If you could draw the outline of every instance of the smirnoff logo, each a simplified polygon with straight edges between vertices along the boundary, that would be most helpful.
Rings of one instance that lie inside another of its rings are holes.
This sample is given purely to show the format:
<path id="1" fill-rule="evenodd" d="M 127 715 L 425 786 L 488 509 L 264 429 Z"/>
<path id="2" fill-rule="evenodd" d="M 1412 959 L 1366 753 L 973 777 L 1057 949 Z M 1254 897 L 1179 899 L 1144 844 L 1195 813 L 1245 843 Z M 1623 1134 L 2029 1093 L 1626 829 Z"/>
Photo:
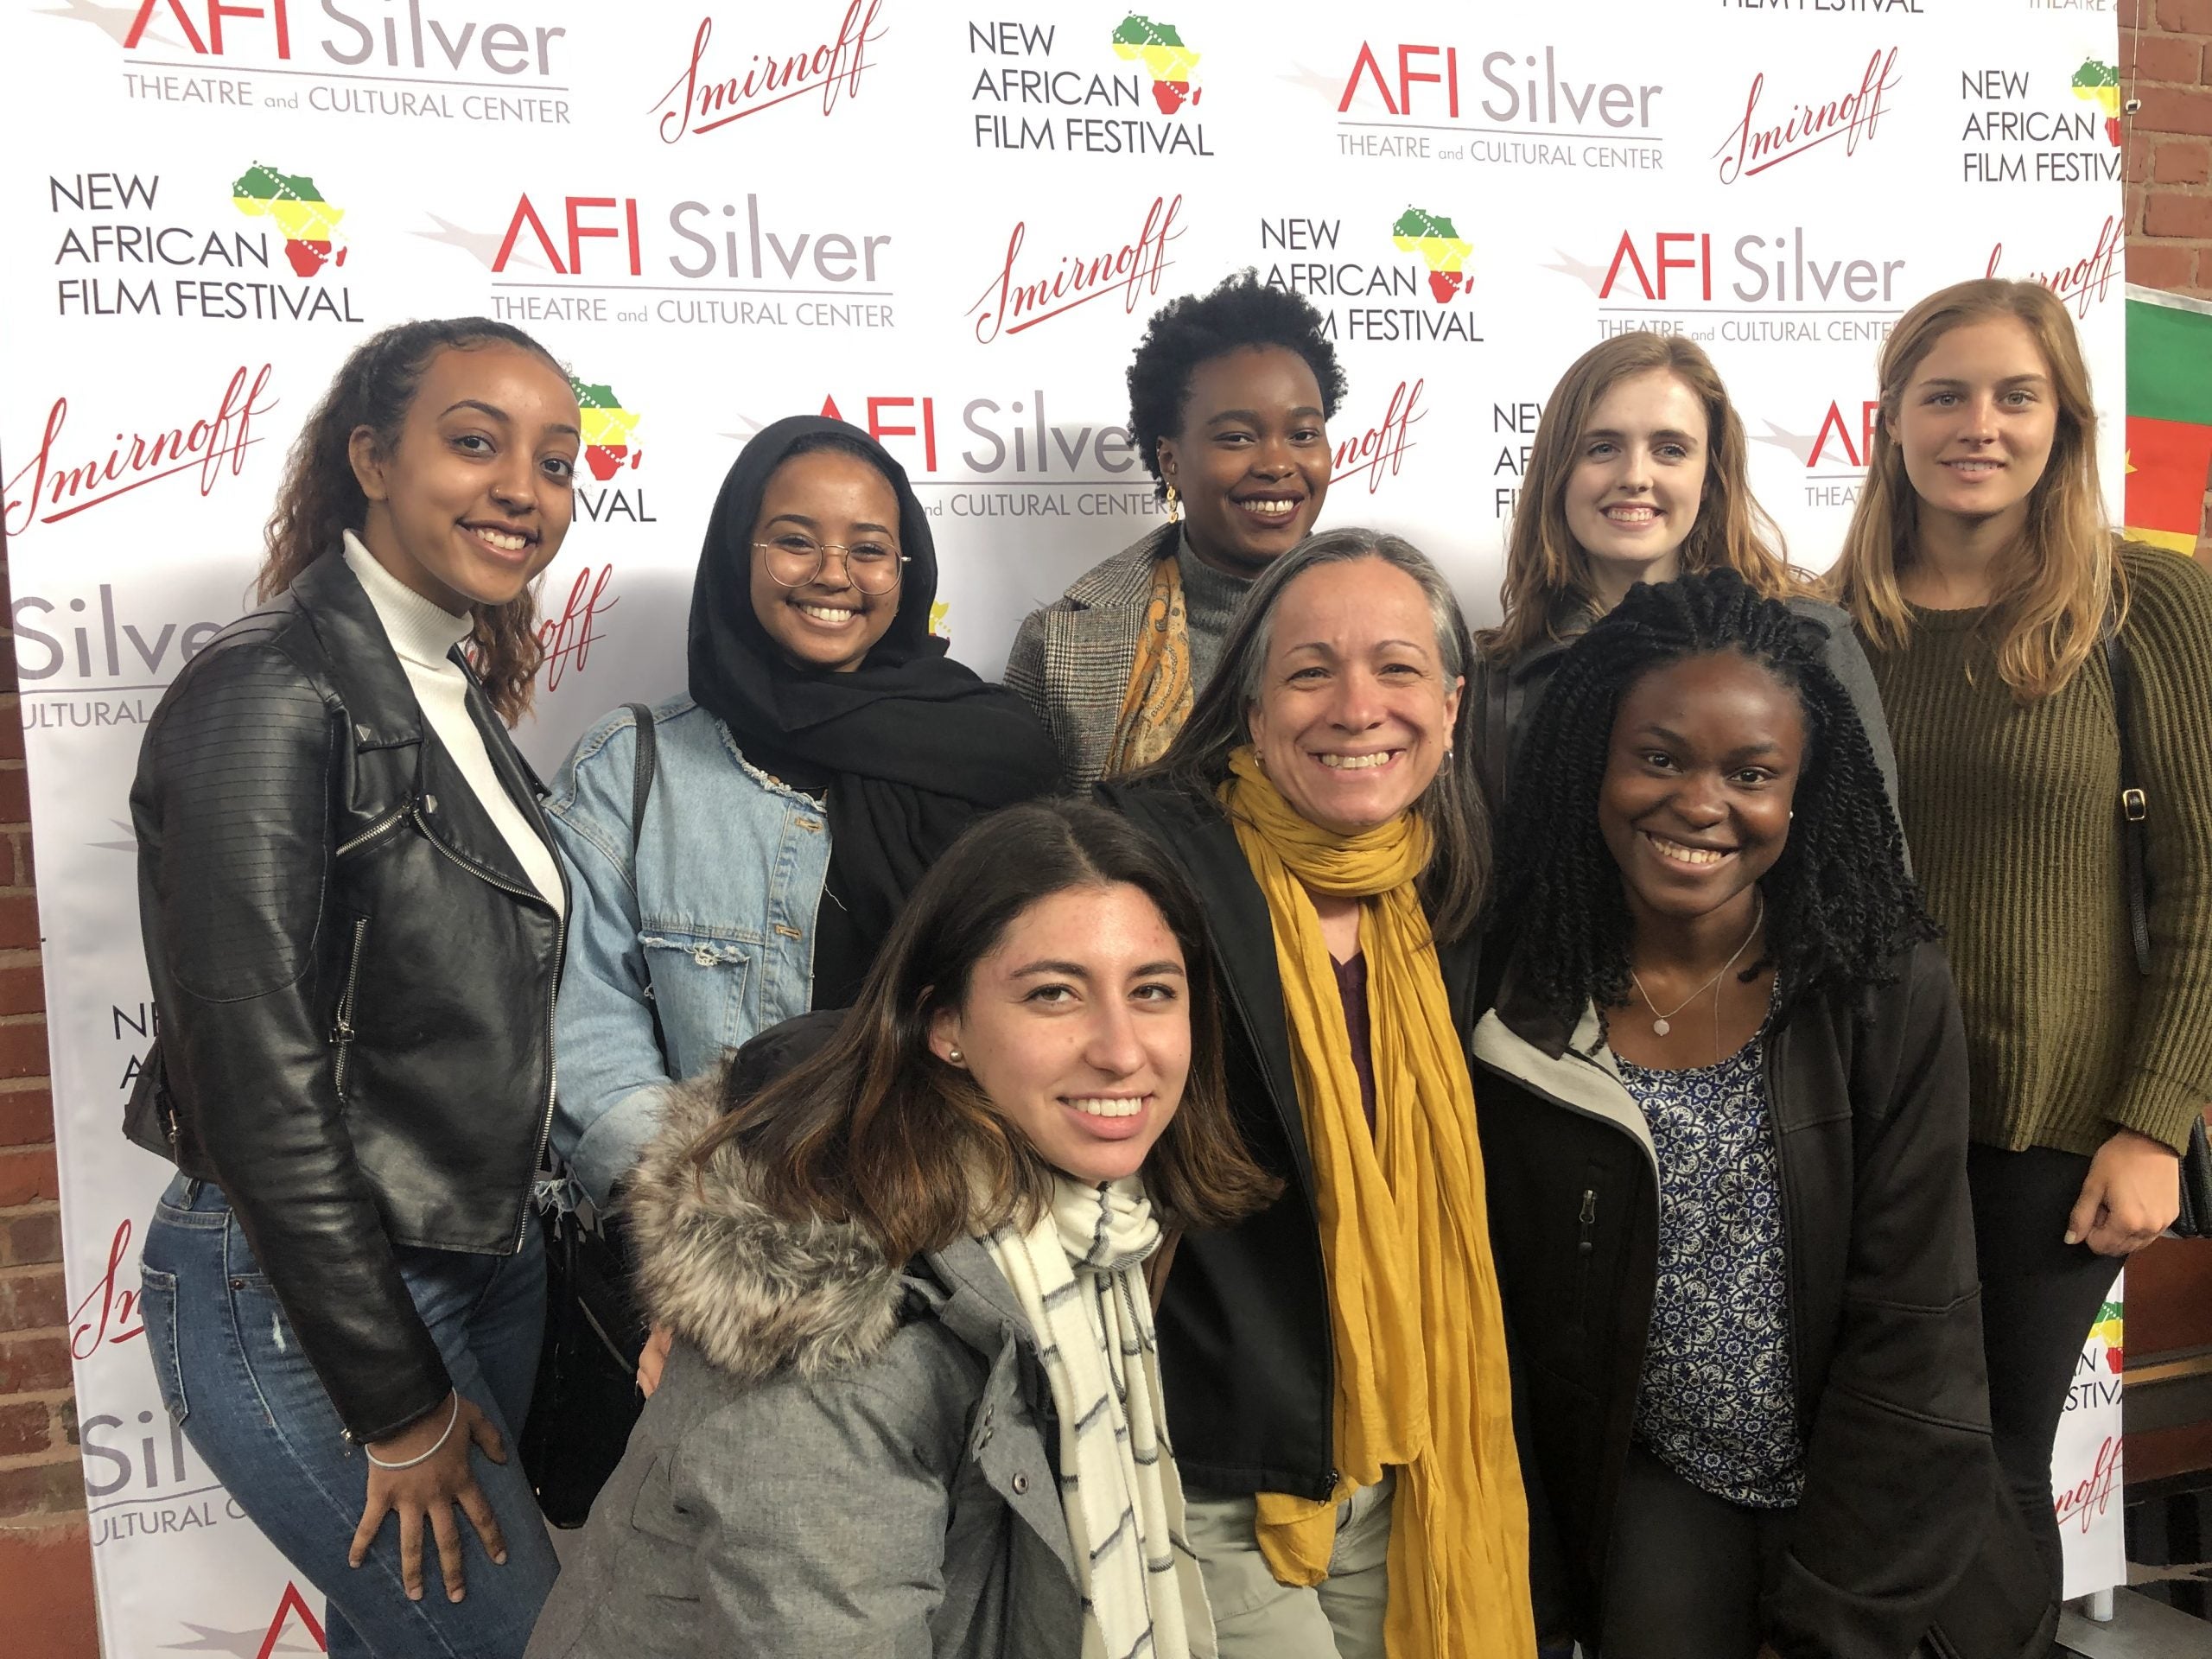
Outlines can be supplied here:
<path id="1" fill-rule="evenodd" d="M 743 71 L 721 73 L 721 66 L 734 57 L 718 55 L 710 66 L 709 52 L 715 22 L 711 16 L 701 18 L 682 73 L 654 106 L 657 132 L 664 143 L 675 144 L 688 137 L 705 135 L 810 93 L 819 98 L 822 116 L 833 114 L 842 96 L 859 96 L 869 45 L 885 32 L 876 24 L 884 0 L 849 0 L 834 37 L 791 53 L 752 53 Z"/>
<path id="2" fill-rule="evenodd" d="M 1412 447 L 1411 428 L 1427 415 L 1421 404 L 1426 378 L 1418 378 L 1409 382 L 1402 380 L 1391 394 L 1380 421 L 1337 445 L 1332 458 L 1332 482 L 1341 490 L 1353 479 L 1362 479 L 1367 493 L 1374 494 L 1402 471 L 1407 450 Z"/>
<path id="3" fill-rule="evenodd" d="M 1026 220 L 1017 221 L 1009 235 L 1001 270 L 966 314 L 976 318 L 975 334 L 980 343 L 988 343 L 1004 334 L 1016 334 L 1109 294 L 1120 294 L 1125 313 L 1133 313 L 1146 298 L 1159 292 L 1161 275 L 1171 263 L 1167 245 L 1183 233 L 1175 225 L 1184 200 L 1179 194 L 1172 199 L 1155 197 L 1135 238 L 1109 250 L 1063 252 L 1049 263 L 1023 257 L 1029 231 Z"/>
<path id="4" fill-rule="evenodd" d="M 607 593 L 615 569 L 611 563 L 600 567 L 583 565 L 574 578 L 559 616 L 547 618 L 539 624 L 538 637 L 543 653 L 539 670 L 547 691 L 557 690 L 564 678 L 571 672 L 580 677 L 586 674 L 592 646 L 605 637 L 601 620 L 620 602 Z"/>
<path id="5" fill-rule="evenodd" d="M 1764 72 L 1753 77 L 1740 120 L 1714 155 L 1719 159 L 1719 177 L 1723 185 L 1756 175 L 1840 137 L 1847 154 L 1855 154 L 1861 143 L 1874 137 L 1887 94 L 1898 82 L 1897 69 L 1897 48 L 1877 49 L 1867 61 L 1857 88 L 1824 101 L 1793 102 L 1777 122 L 1770 106 L 1761 109 L 1767 86 Z"/>
<path id="6" fill-rule="evenodd" d="M 65 446 L 70 407 L 67 397 L 57 397 L 50 406 L 40 445 L 30 461 L 0 486 L 0 523 L 10 537 L 21 537 L 35 524 L 54 524 L 166 479 L 193 476 L 203 498 L 242 470 L 246 448 L 261 439 L 252 432 L 253 422 L 276 406 L 277 399 L 266 394 L 274 366 L 265 363 L 255 370 L 242 366 L 231 375 L 214 409 L 188 423 L 117 431 L 104 454 L 94 439 L 89 449 Z"/>
<path id="7" fill-rule="evenodd" d="M 130 1249 L 134 1224 L 126 1217 L 114 1230 L 103 1277 L 71 1311 L 69 1329 L 72 1357 L 80 1362 L 90 1358 L 103 1346 L 121 1344 L 143 1336 L 144 1329 L 139 1309 L 135 1263 L 136 1253 Z"/>
<path id="8" fill-rule="evenodd" d="M 2047 288 L 2062 300 L 2069 303 L 2077 316 L 2086 316 L 2092 304 L 2106 297 L 2119 271 L 2122 239 L 2116 217 L 2107 215 L 2090 253 L 2069 264 L 2062 264 L 2048 272 L 2033 270 L 2019 273 L 2019 278 Z M 2005 249 L 2001 241 L 1993 247 L 1984 275 L 1993 278 L 2005 274 L 2000 269 Z"/>
<path id="9" fill-rule="evenodd" d="M 2122 1446 L 2118 1436 L 2106 1435 L 2101 1441 L 2089 1472 L 2082 1479 L 2054 1494 L 2055 1516 L 2062 1528 L 2071 1525 L 2083 1536 L 2106 1511 L 2122 1483 Z"/>

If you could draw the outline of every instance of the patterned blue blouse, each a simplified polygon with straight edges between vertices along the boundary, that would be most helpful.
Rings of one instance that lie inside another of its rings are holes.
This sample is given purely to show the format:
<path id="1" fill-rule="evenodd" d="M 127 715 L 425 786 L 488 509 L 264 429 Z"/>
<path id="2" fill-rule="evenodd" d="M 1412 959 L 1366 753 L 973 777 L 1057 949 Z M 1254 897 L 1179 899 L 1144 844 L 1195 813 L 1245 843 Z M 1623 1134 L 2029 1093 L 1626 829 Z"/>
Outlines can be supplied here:
<path id="1" fill-rule="evenodd" d="M 1637 1438 L 1661 1461 L 1699 1489 L 1746 1508 L 1783 1509 L 1798 1503 L 1804 1490 L 1803 1453 L 1795 1402 L 1779 1164 L 1764 1084 L 1763 1039 L 1756 1035 L 1741 1051 L 1713 1066 L 1653 1071 L 1615 1056 L 1620 1074 L 1651 1128 L 1661 1176 L 1657 1282 L 1637 1410 Z"/>

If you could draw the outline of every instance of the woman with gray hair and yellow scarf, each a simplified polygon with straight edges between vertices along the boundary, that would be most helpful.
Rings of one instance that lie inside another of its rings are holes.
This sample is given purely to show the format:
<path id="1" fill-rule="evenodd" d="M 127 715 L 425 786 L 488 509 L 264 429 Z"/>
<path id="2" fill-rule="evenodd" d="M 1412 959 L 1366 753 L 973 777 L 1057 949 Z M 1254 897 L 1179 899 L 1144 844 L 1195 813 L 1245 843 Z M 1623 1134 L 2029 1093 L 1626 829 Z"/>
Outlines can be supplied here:
<path id="1" fill-rule="evenodd" d="M 1475 940 L 1489 858 L 1480 790 L 1461 739 L 1469 637 L 1448 586 L 1427 558 L 1401 539 L 1350 529 L 1311 538 L 1258 576 L 1227 635 L 1219 667 L 1158 764 L 1100 792 L 1173 852 L 1204 898 L 1224 995 L 1229 1092 L 1247 1144 L 1285 1196 L 1234 1226 L 1182 1240 L 1159 1313 L 1163 1373 L 1190 1515 L 1224 1659 L 1526 1659 L 1535 1652 L 1528 1528 L 1467 1055 L 1475 1019 Z"/>

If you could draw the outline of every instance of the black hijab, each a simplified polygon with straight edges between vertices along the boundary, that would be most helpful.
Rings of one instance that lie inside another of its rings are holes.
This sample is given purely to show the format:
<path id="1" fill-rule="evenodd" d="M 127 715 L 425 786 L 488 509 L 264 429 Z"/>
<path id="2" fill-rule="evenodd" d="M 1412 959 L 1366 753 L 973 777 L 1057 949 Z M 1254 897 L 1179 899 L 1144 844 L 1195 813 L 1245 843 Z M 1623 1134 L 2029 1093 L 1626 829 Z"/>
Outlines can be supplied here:
<path id="1" fill-rule="evenodd" d="M 946 643 L 928 632 L 938 571 L 928 518 L 899 462 L 860 429 L 836 419 L 798 416 L 774 423 L 749 441 L 726 477 L 710 519 L 696 576 L 689 625 L 689 681 L 691 697 L 725 722 L 747 760 L 794 787 L 825 794 L 832 840 L 829 883 L 816 938 L 816 1006 L 836 1007 L 848 1001 L 921 874 L 970 822 L 994 809 L 1052 791 L 1058 783 L 1058 757 L 1047 735 L 1020 697 L 945 657 Z M 899 503 L 899 549 L 907 556 L 893 620 L 856 670 L 844 672 L 794 664 L 756 615 L 750 594 L 753 531 L 770 476 L 804 440 L 832 434 L 863 452 L 888 480 Z"/>

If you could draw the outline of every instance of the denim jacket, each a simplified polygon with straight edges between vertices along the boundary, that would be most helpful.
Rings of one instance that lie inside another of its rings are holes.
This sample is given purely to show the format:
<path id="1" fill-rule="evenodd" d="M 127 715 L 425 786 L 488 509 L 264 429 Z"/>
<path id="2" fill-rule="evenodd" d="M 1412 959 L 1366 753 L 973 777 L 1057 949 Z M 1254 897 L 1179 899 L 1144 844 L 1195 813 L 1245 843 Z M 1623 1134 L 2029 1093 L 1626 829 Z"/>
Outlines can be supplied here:
<path id="1" fill-rule="evenodd" d="M 829 863 L 831 840 L 821 804 L 747 764 L 723 723 L 683 695 L 656 709 L 658 763 L 639 841 L 632 846 L 632 822 L 637 743 L 633 715 L 622 709 L 586 733 L 560 772 L 545 810 L 572 892 L 567 968 L 556 1019 L 560 1087 L 552 1141 L 595 1205 L 602 1205 L 658 1128 L 670 1084 L 702 1073 L 753 1035 L 811 1007 L 814 927 Z M 654 1041 L 656 1008 L 666 1052 Z"/>

